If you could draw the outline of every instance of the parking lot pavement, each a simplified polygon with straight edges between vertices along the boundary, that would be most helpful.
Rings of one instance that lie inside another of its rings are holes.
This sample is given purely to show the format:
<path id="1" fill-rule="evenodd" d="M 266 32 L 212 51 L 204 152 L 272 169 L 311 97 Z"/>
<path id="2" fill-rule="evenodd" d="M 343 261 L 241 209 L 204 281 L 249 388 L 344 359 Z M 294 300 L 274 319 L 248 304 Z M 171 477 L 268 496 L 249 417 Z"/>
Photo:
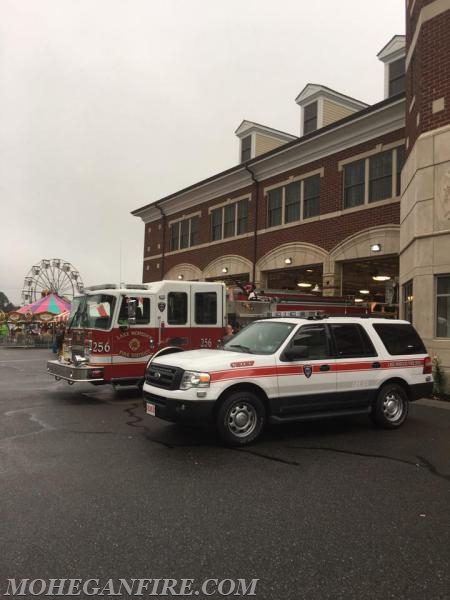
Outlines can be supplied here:
<path id="1" fill-rule="evenodd" d="M 197 598 L 204 598 L 200 583 L 207 579 L 257 579 L 256 599 L 402 599 L 447 598 L 450 585 L 448 568 L 450 477 L 450 409 L 442 403 L 422 401 L 413 405 L 407 423 L 397 431 L 377 430 L 364 417 L 269 428 L 259 443 L 244 449 L 224 449 L 211 429 L 186 429 L 145 416 L 139 394 L 131 389 L 116 393 L 109 387 L 58 384 L 45 374 L 46 350 L 0 350 L 0 459 L 2 531 L 0 542 L 0 592 L 4 592 L 7 578 L 96 578 L 104 582 L 110 578 L 193 578 Z M 224 597 L 218 593 L 207 597 Z"/>

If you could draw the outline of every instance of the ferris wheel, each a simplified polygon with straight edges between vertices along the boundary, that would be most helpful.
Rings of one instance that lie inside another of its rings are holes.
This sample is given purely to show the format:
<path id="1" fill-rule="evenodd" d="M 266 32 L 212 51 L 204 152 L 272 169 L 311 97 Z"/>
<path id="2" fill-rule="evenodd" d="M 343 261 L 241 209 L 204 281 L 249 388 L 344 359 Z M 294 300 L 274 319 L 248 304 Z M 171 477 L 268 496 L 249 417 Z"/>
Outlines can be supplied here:
<path id="1" fill-rule="evenodd" d="M 71 301 L 76 293 L 82 292 L 84 288 L 81 277 L 77 269 L 70 263 L 58 258 L 53 259 L 43 259 L 38 263 L 33 265 L 25 277 L 22 292 L 22 300 L 26 304 L 32 303 L 49 293 L 54 293 L 61 297 Z"/>

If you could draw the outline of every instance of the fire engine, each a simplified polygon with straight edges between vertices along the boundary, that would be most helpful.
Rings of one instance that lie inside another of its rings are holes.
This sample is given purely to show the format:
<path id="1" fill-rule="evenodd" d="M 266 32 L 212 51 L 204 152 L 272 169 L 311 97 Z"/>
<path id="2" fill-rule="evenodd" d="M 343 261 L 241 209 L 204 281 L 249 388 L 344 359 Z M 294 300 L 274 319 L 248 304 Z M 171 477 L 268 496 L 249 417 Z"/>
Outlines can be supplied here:
<path id="1" fill-rule="evenodd" d="M 327 314 L 365 312 L 344 298 L 331 297 L 327 298 L 304 294 L 265 292 L 255 301 L 248 301 L 244 289 L 229 294 L 223 282 L 200 282 L 164 280 L 145 284 L 124 285 L 110 284 L 95 285 L 85 289 L 83 294 L 74 298 L 67 324 L 62 352 L 58 359 L 47 361 L 47 372 L 58 380 L 64 380 L 71 384 L 78 382 L 87 382 L 97 385 L 108 383 L 115 385 L 143 385 L 146 365 L 152 357 L 182 350 L 199 349 L 211 349 L 220 347 L 227 323 L 245 325 L 254 320 L 269 317 L 309 317 Z"/>

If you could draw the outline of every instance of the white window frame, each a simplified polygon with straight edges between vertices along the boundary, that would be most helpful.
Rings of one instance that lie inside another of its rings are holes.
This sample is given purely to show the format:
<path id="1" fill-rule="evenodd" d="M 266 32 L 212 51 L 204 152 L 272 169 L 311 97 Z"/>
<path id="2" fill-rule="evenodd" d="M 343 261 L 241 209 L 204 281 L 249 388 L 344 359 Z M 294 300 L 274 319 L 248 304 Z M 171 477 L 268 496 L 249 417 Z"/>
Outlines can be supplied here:
<path id="1" fill-rule="evenodd" d="M 248 219 L 248 210 L 251 200 L 249 194 L 241 197 L 232 199 L 220 204 L 213 206 L 209 208 L 210 228 L 210 240 L 212 243 L 222 241 L 227 241 L 247 234 L 248 231 L 239 234 L 237 233 L 238 223 L 238 206 L 240 202 L 247 201 L 247 221 Z M 225 209 L 234 204 L 234 234 L 231 236 L 224 237 L 225 219 L 224 221 Z M 211 219 L 212 213 L 217 210 L 221 210 L 221 233 L 219 239 L 212 239 L 212 224 Z"/>
<path id="2" fill-rule="evenodd" d="M 397 149 L 404 146 L 404 139 L 402 143 L 396 142 L 392 144 L 378 145 L 375 150 L 360 154 L 338 162 L 338 171 L 342 171 L 343 175 L 342 180 L 342 211 L 346 212 L 376 206 L 383 202 L 399 198 L 396 193 L 397 187 Z M 370 167 L 370 159 L 376 155 L 384 153 L 388 151 L 392 151 L 392 169 L 391 196 L 384 199 L 369 201 Z M 364 159 L 364 199 L 363 203 L 347 208 L 344 206 L 345 196 L 345 167 Z"/>
<path id="3" fill-rule="evenodd" d="M 322 181 L 324 174 L 324 168 L 322 168 L 296 177 L 292 177 L 282 182 L 275 184 L 264 189 L 264 196 L 266 204 L 266 215 L 267 229 L 273 229 L 282 226 L 287 226 L 304 221 L 308 221 L 319 218 L 320 213 L 311 217 L 305 218 L 304 215 L 304 181 L 318 175 Z M 293 183 L 300 183 L 300 215 L 298 220 L 286 222 L 285 219 L 286 195 L 286 187 Z M 273 225 L 269 225 L 269 192 L 281 188 L 282 190 L 282 199 L 281 212 L 282 218 L 280 224 Z"/>
<path id="4" fill-rule="evenodd" d="M 447 298 L 447 303 L 450 303 L 450 293 L 445 293 L 438 294 L 438 279 L 450 279 L 450 273 L 443 273 L 435 275 L 435 338 L 441 340 L 446 340 L 450 339 L 450 335 L 448 336 L 438 336 L 438 298 Z"/>
<path id="5" fill-rule="evenodd" d="M 197 246 L 198 245 L 191 245 L 191 229 L 192 219 L 197 218 L 195 217 L 201 218 L 201 212 L 198 212 L 187 215 L 184 215 L 182 218 L 168 222 L 169 236 L 169 241 L 170 247 L 172 239 L 171 235 L 171 231 L 173 227 L 178 226 L 178 248 L 170 248 L 169 252 L 176 252 L 183 251 L 189 248 Z M 189 222 L 188 246 L 182 249 L 180 243 L 181 241 L 181 224 L 187 221 Z"/>

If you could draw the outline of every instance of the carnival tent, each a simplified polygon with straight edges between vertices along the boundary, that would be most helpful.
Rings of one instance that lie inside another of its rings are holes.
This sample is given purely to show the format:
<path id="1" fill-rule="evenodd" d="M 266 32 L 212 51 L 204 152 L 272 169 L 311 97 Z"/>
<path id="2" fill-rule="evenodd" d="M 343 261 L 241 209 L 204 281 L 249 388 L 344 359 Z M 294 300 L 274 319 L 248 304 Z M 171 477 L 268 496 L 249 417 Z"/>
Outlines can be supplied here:
<path id="1" fill-rule="evenodd" d="M 70 302 L 53 293 L 50 293 L 33 303 L 20 308 L 15 312 L 26 315 L 30 313 L 34 316 L 44 313 L 49 313 L 53 315 L 57 315 L 70 310 Z"/>
<path id="2" fill-rule="evenodd" d="M 65 323 L 68 321 L 70 314 L 70 310 L 69 310 L 61 313 L 53 318 L 53 322 L 58 323 Z"/>

